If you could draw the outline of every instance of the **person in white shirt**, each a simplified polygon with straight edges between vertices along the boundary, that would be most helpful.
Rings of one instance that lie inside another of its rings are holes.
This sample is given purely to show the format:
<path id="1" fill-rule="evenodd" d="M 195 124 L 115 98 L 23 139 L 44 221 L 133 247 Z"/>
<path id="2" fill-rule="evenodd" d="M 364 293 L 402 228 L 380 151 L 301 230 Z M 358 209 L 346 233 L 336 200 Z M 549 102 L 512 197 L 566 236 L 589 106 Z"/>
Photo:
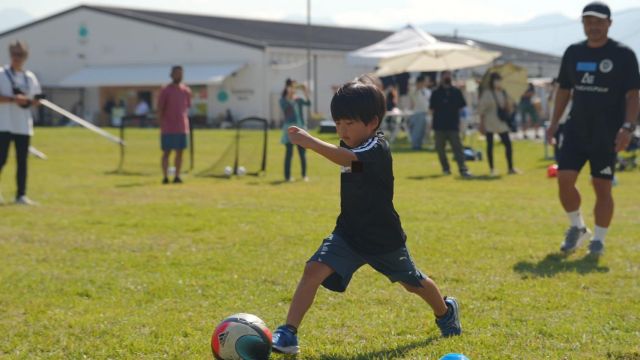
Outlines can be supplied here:
<path id="1" fill-rule="evenodd" d="M 145 127 L 147 126 L 147 122 L 149 111 L 150 113 L 150 108 L 148 104 L 143 97 L 139 97 L 139 99 L 134 111 L 134 115 L 139 121 L 141 127 Z"/>
<path id="2" fill-rule="evenodd" d="M 415 89 L 411 95 L 411 99 L 413 114 L 408 121 L 412 149 L 417 150 L 421 149 L 426 134 L 428 143 L 429 135 L 428 114 L 431 91 L 427 86 L 427 79 L 424 75 L 420 75 L 416 80 Z"/>
<path id="3" fill-rule="evenodd" d="M 9 65 L 0 68 L 0 174 L 7 160 L 10 144 L 13 140 L 16 152 L 17 166 L 17 183 L 16 204 L 31 205 L 36 204 L 26 196 L 27 163 L 30 139 L 33 134 L 33 121 L 32 108 L 40 104 L 36 95 L 41 95 L 41 87 L 35 75 L 30 71 L 23 68 L 28 56 L 28 47 L 23 41 L 15 41 L 10 44 L 9 49 L 11 61 Z M 0 203 L 4 201 L 0 195 Z"/>

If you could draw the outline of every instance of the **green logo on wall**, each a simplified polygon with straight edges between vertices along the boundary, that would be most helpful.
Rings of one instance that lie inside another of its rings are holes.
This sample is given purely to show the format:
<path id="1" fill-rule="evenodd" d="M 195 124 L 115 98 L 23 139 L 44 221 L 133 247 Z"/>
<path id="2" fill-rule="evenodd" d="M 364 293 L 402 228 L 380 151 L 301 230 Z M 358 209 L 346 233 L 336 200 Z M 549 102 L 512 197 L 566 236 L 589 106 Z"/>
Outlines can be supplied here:
<path id="1" fill-rule="evenodd" d="M 86 25 L 82 24 L 83 25 L 80 25 L 78 32 L 79 37 L 82 38 L 87 38 L 89 33 L 88 29 Z"/>
<path id="2" fill-rule="evenodd" d="M 226 102 L 228 100 L 229 96 L 227 92 L 223 90 L 222 90 L 218 92 L 217 97 L 218 101 L 222 103 Z"/>

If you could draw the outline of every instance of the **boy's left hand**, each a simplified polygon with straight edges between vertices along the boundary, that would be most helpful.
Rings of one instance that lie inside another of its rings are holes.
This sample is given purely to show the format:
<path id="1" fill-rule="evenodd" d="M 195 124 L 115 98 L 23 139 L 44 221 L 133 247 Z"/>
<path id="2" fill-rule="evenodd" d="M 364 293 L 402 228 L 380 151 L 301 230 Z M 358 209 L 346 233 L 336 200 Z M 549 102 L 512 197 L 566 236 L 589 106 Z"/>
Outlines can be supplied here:
<path id="1" fill-rule="evenodd" d="M 301 146 L 306 148 L 310 145 L 312 137 L 308 132 L 303 129 L 296 126 L 290 126 L 288 129 L 288 135 L 290 140 L 293 144 Z"/>

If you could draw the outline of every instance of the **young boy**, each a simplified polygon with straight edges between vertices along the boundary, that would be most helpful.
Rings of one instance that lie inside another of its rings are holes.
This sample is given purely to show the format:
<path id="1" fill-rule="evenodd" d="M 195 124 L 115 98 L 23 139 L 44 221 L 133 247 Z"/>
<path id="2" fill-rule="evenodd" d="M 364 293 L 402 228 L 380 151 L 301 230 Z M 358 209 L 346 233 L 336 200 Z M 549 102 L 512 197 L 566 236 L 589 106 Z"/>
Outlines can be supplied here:
<path id="1" fill-rule="evenodd" d="M 291 303 L 285 325 L 280 326 L 273 334 L 273 347 L 275 351 L 290 354 L 299 353 L 297 329 L 310 306 L 320 285 L 337 292 L 344 292 L 356 270 L 364 264 L 368 264 L 394 282 L 398 282 L 410 292 L 417 294 L 430 305 L 436 316 L 436 322 L 443 336 L 459 335 L 462 331 L 459 319 L 458 304 L 454 298 L 443 298 L 435 283 L 416 268 L 405 245 L 406 236 L 401 226 L 399 217 L 393 206 L 393 182 L 392 159 L 388 144 L 381 133 L 376 132 L 385 113 L 385 99 L 382 91 L 368 79 L 346 83 L 335 94 L 331 103 L 331 112 L 341 141 L 339 147 L 325 142 L 310 135 L 304 130 L 294 126 L 287 128 L 292 143 L 314 151 L 341 166 L 341 211 L 334 230 L 307 263 Z"/>

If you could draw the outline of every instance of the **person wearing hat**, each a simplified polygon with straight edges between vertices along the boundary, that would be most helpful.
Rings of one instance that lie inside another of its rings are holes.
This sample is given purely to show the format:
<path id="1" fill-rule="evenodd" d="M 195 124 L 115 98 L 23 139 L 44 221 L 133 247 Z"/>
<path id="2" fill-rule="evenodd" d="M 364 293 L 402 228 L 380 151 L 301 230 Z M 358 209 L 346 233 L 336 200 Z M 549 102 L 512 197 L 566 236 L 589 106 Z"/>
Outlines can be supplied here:
<path id="1" fill-rule="evenodd" d="M 24 68 L 29 53 L 28 46 L 23 41 L 14 41 L 9 46 L 9 52 L 11 61 L 9 65 L 0 68 L 0 172 L 6 163 L 11 142 L 14 142 L 17 164 L 17 171 L 16 175 L 17 189 L 15 203 L 19 205 L 34 205 L 37 204 L 26 196 L 27 172 L 27 163 L 31 136 L 33 135 L 33 121 L 32 108 L 39 104 L 37 96 L 41 94 L 41 87 L 35 75 Z M 5 202 L 0 194 L 0 203 Z"/>
<path id="2" fill-rule="evenodd" d="M 559 141 L 558 166 L 558 180 L 560 201 L 570 220 L 570 225 L 560 250 L 566 253 L 574 252 L 586 239 L 591 238 L 588 248 L 589 255 L 600 256 L 604 251 L 605 237 L 613 216 L 614 203 L 611 191 L 617 152 L 627 148 L 635 129 L 640 107 L 640 74 L 635 54 L 630 48 L 608 37 L 608 32 L 612 23 L 610 8 L 602 2 L 592 2 L 585 6 L 582 13 L 582 23 L 587 40 L 569 46 L 563 56 L 558 78 L 559 86 L 556 97 L 554 113 L 546 136 L 551 143 L 567 103 L 571 100 L 572 106 Z M 578 175 L 587 160 L 590 164 L 591 176 L 596 198 L 595 209 L 595 230 L 593 236 L 586 226 L 580 211 L 581 197 L 576 185 Z"/>

